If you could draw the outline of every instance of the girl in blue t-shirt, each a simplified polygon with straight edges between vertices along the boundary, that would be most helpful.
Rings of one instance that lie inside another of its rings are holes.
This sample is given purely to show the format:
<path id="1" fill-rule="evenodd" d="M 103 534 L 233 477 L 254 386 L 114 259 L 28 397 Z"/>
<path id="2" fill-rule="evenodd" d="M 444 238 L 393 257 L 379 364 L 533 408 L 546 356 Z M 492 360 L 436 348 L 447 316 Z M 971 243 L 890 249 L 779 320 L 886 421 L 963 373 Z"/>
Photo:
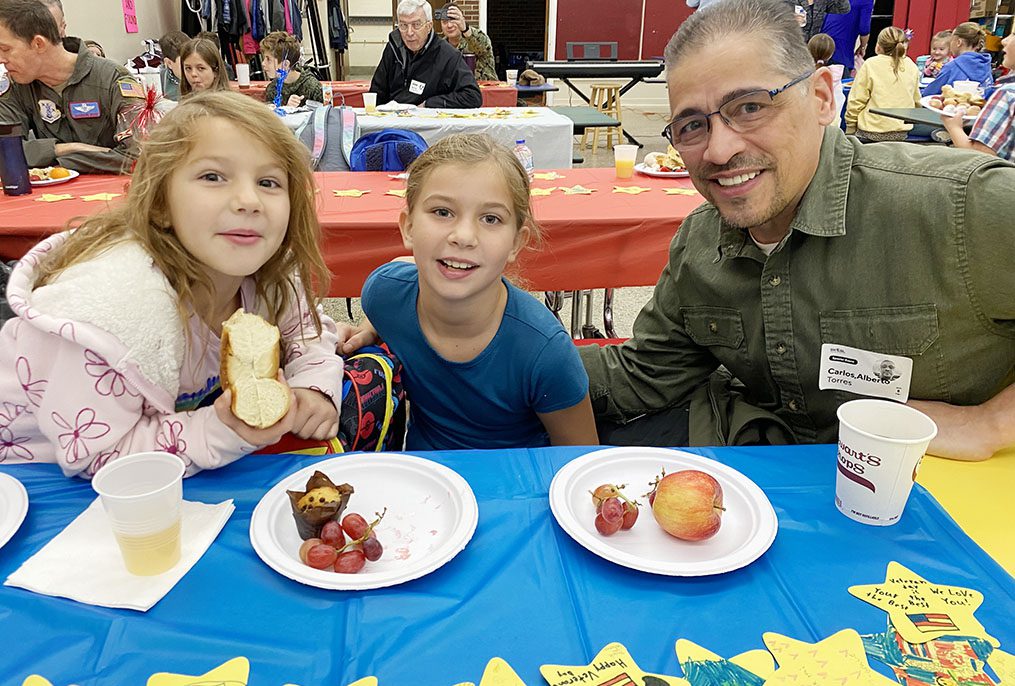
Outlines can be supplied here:
<path id="1" fill-rule="evenodd" d="M 570 336 L 550 311 L 532 296 L 509 283 L 502 274 L 531 239 L 538 239 L 538 228 L 531 213 L 528 176 L 512 152 L 485 135 L 457 134 L 444 138 L 424 152 L 410 167 L 404 208 L 398 220 L 404 244 L 414 257 L 381 266 L 370 275 L 362 292 L 365 334 L 349 340 L 348 349 L 377 333 L 404 363 L 403 382 L 411 404 L 407 449 L 463 449 L 533 447 L 549 445 L 593 445 L 598 443 L 588 392 L 588 378 Z"/>

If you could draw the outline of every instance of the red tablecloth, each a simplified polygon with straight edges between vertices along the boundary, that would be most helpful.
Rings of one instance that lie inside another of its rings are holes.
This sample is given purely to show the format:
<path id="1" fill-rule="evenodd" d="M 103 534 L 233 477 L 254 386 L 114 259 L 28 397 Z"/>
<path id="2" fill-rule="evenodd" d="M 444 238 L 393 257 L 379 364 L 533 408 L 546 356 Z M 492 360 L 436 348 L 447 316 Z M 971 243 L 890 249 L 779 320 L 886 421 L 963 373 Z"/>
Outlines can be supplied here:
<path id="1" fill-rule="evenodd" d="M 517 105 L 518 93 L 516 87 L 508 86 L 505 82 L 487 81 L 479 82 L 483 100 L 483 107 L 513 107 Z M 335 101 L 341 101 L 337 94 L 341 93 L 345 98 L 345 104 L 354 107 L 364 107 L 362 94 L 369 91 L 370 81 L 339 81 L 325 82 L 331 84 Z M 265 101 L 265 92 L 268 82 L 264 81 L 252 81 L 249 88 L 240 88 L 236 82 L 230 82 L 230 86 L 234 91 L 242 93 L 261 101 Z"/>
<path id="2" fill-rule="evenodd" d="M 559 190 L 533 198 L 534 213 L 545 234 L 542 249 L 525 252 L 519 261 L 522 276 L 532 290 L 572 290 L 603 287 L 643 286 L 655 284 L 667 258 L 668 246 L 684 217 L 703 201 L 699 195 L 665 195 L 664 188 L 692 188 L 688 179 L 659 179 L 637 175 L 632 180 L 616 181 L 613 169 L 581 168 L 557 171 L 565 178 L 533 181 L 533 188 L 584 186 L 596 190 L 590 195 L 566 195 Z M 392 179 L 385 173 L 317 173 L 321 201 L 318 212 L 324 232 L 323 253 L 333 275 L 330 296 L 357 296 L 367 275 L 379 265 L 405 252 L 397 227 L 397 216 L 405 200 L 385 193 L 404 187 L 404 181 Z M 78 196 L 71 200 L 54 203 L 36 202 L 40 189 L 30 196 L 0 197 L 0 258 L 16 259 L 42 237 L 62 228 L 70 218 L 102 211 L 106 202 L 84 202 L 80 196 L 104 192 L 123 192 L 126 177 L 83 176 L 69 183 L 45 189 L 52 193 L 63 192 Z M 613 193 L 614 186 L 641 186 L 652 190 L 636 195 Z M 335 197 L 333 190 L 370 190 L 361 197 Z"/>

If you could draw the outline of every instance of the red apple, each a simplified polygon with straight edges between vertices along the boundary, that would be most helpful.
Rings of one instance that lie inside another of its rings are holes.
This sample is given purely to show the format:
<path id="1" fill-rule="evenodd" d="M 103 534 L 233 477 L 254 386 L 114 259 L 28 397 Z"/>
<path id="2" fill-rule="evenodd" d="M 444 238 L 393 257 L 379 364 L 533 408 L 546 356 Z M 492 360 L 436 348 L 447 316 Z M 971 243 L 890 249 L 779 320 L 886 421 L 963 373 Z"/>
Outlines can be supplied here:
<path id="1" fill-rule="evenodd" d="M 723 495 L 721 486 L 712 476 L 697 470 L 686 470 L 663 476 L 655 485 L 654 496 L 650 500 L 654 518 L 664 531 L 677 538 L 689 541 L 701 541 L 711 537 L 719 531 L 723 510 Z"/>

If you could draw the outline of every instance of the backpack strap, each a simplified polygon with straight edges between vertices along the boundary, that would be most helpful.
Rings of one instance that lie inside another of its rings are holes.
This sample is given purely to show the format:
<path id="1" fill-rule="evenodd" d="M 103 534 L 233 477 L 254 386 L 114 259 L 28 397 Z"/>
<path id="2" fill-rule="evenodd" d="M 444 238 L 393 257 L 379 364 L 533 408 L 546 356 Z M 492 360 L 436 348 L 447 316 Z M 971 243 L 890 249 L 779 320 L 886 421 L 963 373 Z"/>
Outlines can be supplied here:
<path id="1" fill-rule="evenodd" d="M 384 356 L 372 353 L 360 353 L 349 358 L 350 361 L 356 359 L 369 359 L 375 362 L 383 372 L 385 391 L 384 413 L 375 451 L 379 452 L 383 451 L 388 432 L 392 423 L 395 408 L 392 395 L 394 370 L 390 361 Z M 352 391 L 358 394 L 359 388 L 354 384 Z M 355 449 L 357 435 L 353 440 L 351 449 Z M 362 407 L 359 412 L 362 413 Z"/>
<path id="2" fill-rule="evenodd" d="M 313 134 L 313 146 L 311 150 L 311 165 L 312 169 L 316 170 L 324 153 L 327 142 L 327 127 L 328 115 L 332 108 L 332 105 L 323 105 L 314 110 L 312 118 Z"/>

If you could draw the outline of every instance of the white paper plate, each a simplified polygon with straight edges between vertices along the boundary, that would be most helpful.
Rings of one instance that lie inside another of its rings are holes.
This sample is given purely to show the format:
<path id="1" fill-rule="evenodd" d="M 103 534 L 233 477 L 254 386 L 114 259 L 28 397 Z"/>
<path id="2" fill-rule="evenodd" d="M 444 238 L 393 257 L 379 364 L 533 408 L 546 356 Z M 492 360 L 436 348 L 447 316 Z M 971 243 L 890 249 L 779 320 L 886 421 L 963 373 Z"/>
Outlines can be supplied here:
<path id="1" fill-rule="evenodd" d="M 31 185 L 34 187 L 39 187 L 63 184 L 72 180 L 80 176 L 80 172 L 73 170 L 68 170 L 70 176 L 56 179 L 35 180 L 31 180 Z"/>
<path id="2" fill-rule="evenodd" d="M 945 114 L 945 112 L 941 109 L 930 106 L 929 102 L 931 98 L 940 96 L 923 96 L 920 101 L 923 107 L 939 114 Z M 974 121 L 980 114 L 976 114 L 974 115 L 963 115 L 963 121 Z"/>
<path id="3" fill-rule="evenodd" d="M 268 566 L 285 576 L 307 585 L 336 590 L 360 590 L 388 587 L 421 577 L 437 569 L 456 556 L 470 540 L 478 523 L 478 507 L 474 494 L 466 481 L 453 470 L 434 462 L 410 455 L 376 453 L 330 458 L 287 476 L 269 490 L 256 507 L 251 518 L 250 539 L 255 551 Z M 387 514 L 374 531 L 385 550 L 379 561 L 368 563 L 358 574 L 344 574 L 311 568 L 300 561 L 298 551 L 302 542 L 295 525 L 287 490 L 303 491 L 307 481 L 317 469 L 327 474 L 335 484 L 348 483 L 355 488 L 345 513 L 357 512 L 371 522 L 386 506 Z"/>
<path id="4" fill-rule="evenodd" d="M 777 533 L 778 521 L 770 502 L 759 487 L 738 471 L 709 459 L 677 450 L 629 447 L 607 449 L 586 454 L 565 465 L 555 476 L 550 486 L 550 505 L 557 522 L 579 544 L 602 558 L 629 568 L 667 576 L 701 576 L 727 572 L 749 565 L 769 548 Z M 667 474 L 686 469 L 696 469 L 712 475 L 723 488 L 725 510 L 720 531 L 709 540 L 698 542 L 682 541 L 667 534 L 656 523 L 644 494 L 651 490 L 650 484 L 664 467 Z M 635 527 L 607 537 L 598 533 L 594 527 L 595 511 L 590 492 L 603 483 L 626 484 L 625 495 L 638 500 L 642 507 Z"/>
<path id="5" fill-rule="evenodd" d="M 0 472 L 0 549 L 4 546 L 13 536 L 17 532 L 26 516 L 28 508 L 28 498 L 26 490 L 20 481 L 6 473 Z"/>
<path id="6" fill-rule="evenodd" d="M 642 162 L 635 165 L 634 170 L 642 174 L 653 177 L 670 178 L 675 178 L 690 177 L 688 170 L 664 172 L 649 167 Z"/>

